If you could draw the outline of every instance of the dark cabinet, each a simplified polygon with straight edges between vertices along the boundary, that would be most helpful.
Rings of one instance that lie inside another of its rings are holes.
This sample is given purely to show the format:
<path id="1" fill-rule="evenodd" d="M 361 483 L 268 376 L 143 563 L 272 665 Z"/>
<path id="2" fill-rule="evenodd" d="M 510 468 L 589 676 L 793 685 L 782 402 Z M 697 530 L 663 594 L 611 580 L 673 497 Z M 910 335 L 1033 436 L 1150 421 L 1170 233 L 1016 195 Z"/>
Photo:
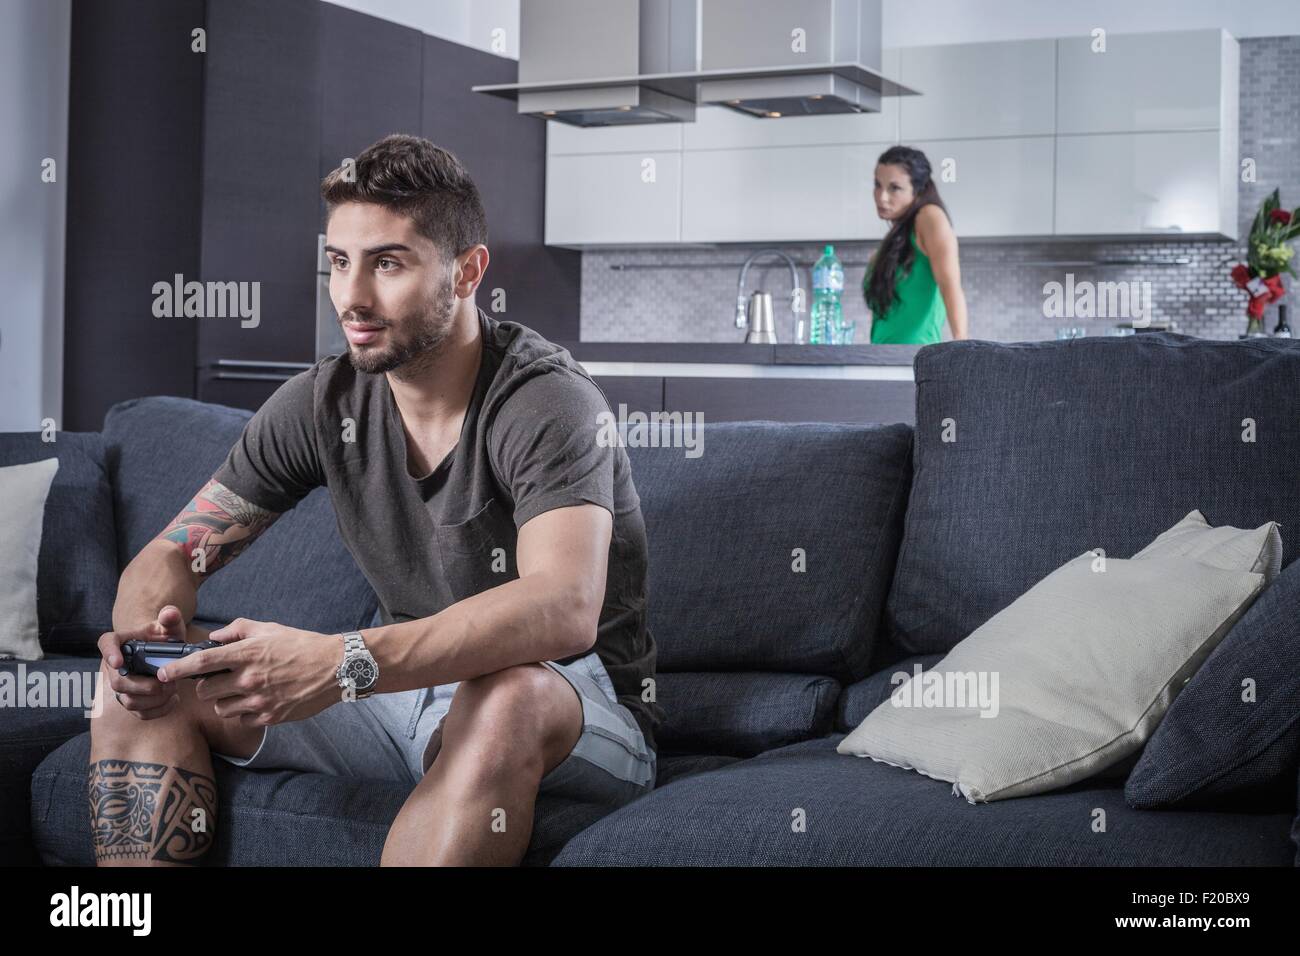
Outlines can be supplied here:
<path id="1" fill-rule="evenodd" d="M 907 381 L 741 378 L 699 378 L 666 378 L 664 398 L 666 409 L 703 413 L 705 422 L 714 421 L 852 422 L 875 423 L 912 422 L 914 418 L 914 383 Z"/>
<path id="2" fill-rule="evenodd" d="M 213 0 L 209 12 L 211 50 L 220 39 L 225 53 L 210 60 L 204 122 L 218 139 L 205 150 L 203 265 L 206 278 L 258 277 L 262 284 L 262 318 L 258 329 L 242 328 L 238 321 L 206 321 L 199 337 L 198 397 L 255 408 L 269 392 L 267 382 L 292 375 L 298 363 L 315 361 L 317 301 L 317 234 L 325 230 L 325 208 L 318 192 L 321 178 L 389 133 L 421 134 L 456 153 L 477 183 L 489 222 L 490 269 L 477 294 L 477 303 L 500 318 L 516 320 L 554 337 L 577 337 L 580 260 L 577 252 L 544 249 L 545 124 L 517 114 L 512 104 L 470 92 L 473 84 L 513 81 L 518 63 L 319 0 L 288 0 L 261 17 L 249 15 L 265 6 L 248 0 Z M 252 168 L 266 173 L 256 180 L 233 172 Z M 285 363 L 279 370 L 265 368 L 267 362 Z"/>
<path id="3" fill-rule="evenodd" d="M 635 412 L 649 413 L 663 410 L 663 395 L 664 379 L 657 377 L 625 376 L 594 376 L 594 380 L 605 396 L 612 412 L 618 416 L 620 405 L 625 405 L 628 413 Z"/>
<path id="4" fill-rule="evenodd" d="M 627 412 L 689 412 L 703 415 L 703 422 L 745 421 L 893 423 L 914 423 L 915 387 L 913 381 L 762 378 L 609 376 L 593 376 L 615 414 L 624 403 Z"/>
<path id="5" fill-rule="evenodd" d="M 578 251 L 549 248 L 543 244 L 546 164 L 546 124 L 532 117 L 519 115 L 513 101 L 471 92 L 472 85 L 517 82 L 517 62 L 431 36 L 424 36 L 422 135 L 457 155 L 478 187 L 488 222 L 490 264 L 476 295 L 478 305 L 498 319 L 519 322 L 551 340 L 579 340 L 581 255 Z"/>
<path id="6" fill-rule="evenodd" d="M 235 317 L 208 316 L 198 321 L 199 399 L 209 399 L 202 373 L 220 360 L 308 362 L 314 359 L 315 274 L 321 120 L 322 16 L 327 5 L 314 0 L 280 0 L 272 5 L 253 0 L 211 0 L 207 5 L 207 46 L 203 104 L 204 154 L 202 183 L 202 280 L 209 282 L 258 283 L 257 324 Z"/>
<path id="7" fill-rule="evenodd" d="M 78 0 L 72 7 L 70 38 L 68 154 L 58 171 L 67 181 L 64 324 L 63 420 L 59 427 L 71 430 L 100 430 L 107 410 L 117 402 L 149 394 L 193 396 L 197 319 L 153 315 L 154 284 L 180 275 L 198 278 L 201 201 L 197 189 L 202 161 L 201 99 L 205 56 L 191 51 L 191 29 L 203 25 L 204 0 L 138 0 L 128 17 L 120 4 Z"/>
<path id="8" fill-rule="evenodd" d="M 706 424 L 712 421 L 847 422 L 874 423 L 914 422 L 915 387 L 912 381 L 744 378 L 679 377 L 664 379 L 664 410 L 701 413 Z"/>
<path id="9" fill-rule="evenodd" d="M 477 303 L 497 317 L 521 322 L 554 339 L 578 339 L 581 254 L 544 247 L 545 123 L 517 114 L 512 103 L 471 92 L 472 85 L 515 81 L 518 63 L 320 0 L 75 0 L 72 10 L 64 398 L 64 428 L 97 429 L 111 404 L 141 395 L 172 394 L 256 409 L 277 383 L 316 359 L 317 237 L 325 225 L 319 184 L 324 175 L 386 134 L 406 132 L 426 136 L 462 158 L 478 186 L 488 216 L 490 263 Z M 256 288 L 256 324 L 240 314 L 154 317 L 154 285 L 179 276 L 183 282 L 232 283 L 249 307 Z M 206 51 L 191 50 L 191 30 L 206 29 Z"/>
<path id="10" fill-rule="evenodd" d="M 351 158 L 376 141 L 392 133 L 421 134 L 421 115 L 423 35 L 420 31 L 328 3 L 321 3 L 322 29 L 322 65 L 318 181 L 340 165 L 345 158 Z"/>
<path id="11" fill-rule="evenodd" d="M 209 135 L 205 152 L 203 257 L 205 278 L 256 277 L 261 289 L 261 321 L 255 329 L 232 320 L 206 320 L 199 339 L 197 393 L 203 400 L 254 408 L 303 363 L 315 361 L 318 279 L 316 271 L 318 234 L 325 230 L 325 208 L 318 191 L 323 176 L 383 136 L 396 132 L 420 133 L 422 35 L 419 31 L 317 0 L 293 0 L 267 8 L 250 0 L 216 0 L 209 8 L 209 57 L 204 116 Z M 261 363 L 284 363 L 278 370 Z"/>

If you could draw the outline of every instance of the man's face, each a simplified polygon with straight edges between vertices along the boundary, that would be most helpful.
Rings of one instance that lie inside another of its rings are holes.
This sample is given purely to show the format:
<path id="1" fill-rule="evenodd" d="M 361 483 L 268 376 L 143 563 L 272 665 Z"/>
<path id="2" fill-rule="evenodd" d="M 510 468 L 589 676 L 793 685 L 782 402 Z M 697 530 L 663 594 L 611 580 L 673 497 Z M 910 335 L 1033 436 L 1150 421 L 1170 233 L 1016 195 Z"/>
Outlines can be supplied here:
<path id="1" fill-rule="evenodd" d="M 445 261 L 434 243 L 417 232 L 413 220 L 372 203 L 343 203 L 334 209 L 327 224 L 325 249 L 331 263 L 330 296 L 348 343 L 351 362 L 358 370 L 372 374 L 388 373 L 415 359 L 434 355 L 452 331 L 456 260 Z"/>

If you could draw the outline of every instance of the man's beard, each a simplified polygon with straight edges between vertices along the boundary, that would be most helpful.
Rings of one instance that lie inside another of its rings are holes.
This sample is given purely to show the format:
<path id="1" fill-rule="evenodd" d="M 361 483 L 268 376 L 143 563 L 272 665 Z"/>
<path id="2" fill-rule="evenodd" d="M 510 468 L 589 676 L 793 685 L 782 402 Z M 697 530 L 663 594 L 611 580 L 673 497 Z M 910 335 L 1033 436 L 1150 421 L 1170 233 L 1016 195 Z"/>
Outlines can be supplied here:
<path id="1" fill-rule="evenodd" d="M 370 374 L 381 374 L 402 368 L 404 372 L 414 372 L 434 359 L 451 333 L 453 325 L 452 279 L 448 275 L 440 285 L 428 310 L 421 314 L 410 316 L 398 323 L 374 317 L 359 318 L 363 322 L 375 322 L 385 327 L 388 344 L 383 347 L 349 345 L 350 362 L 357 370 Z M 393 332 L 398 327 L 411 329 L 406 340 L 397 340 Z M 353 314 L 347 313 L 344 318 L 351 318 Z"/>

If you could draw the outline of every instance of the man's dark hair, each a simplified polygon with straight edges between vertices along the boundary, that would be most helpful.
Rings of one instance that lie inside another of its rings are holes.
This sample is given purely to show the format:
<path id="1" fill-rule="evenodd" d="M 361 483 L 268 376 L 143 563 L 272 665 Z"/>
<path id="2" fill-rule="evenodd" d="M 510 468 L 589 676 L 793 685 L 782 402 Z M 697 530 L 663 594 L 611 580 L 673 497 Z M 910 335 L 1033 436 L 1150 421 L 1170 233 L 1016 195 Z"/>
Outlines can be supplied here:
<path id="1" fill-rule="evenodd" d="M 393 133 L 363 150 L 355 159 L 355 182 L 345 179 L 343 166 L 328 174 L 322 182 L 321 194 L 330 212 L 339 204 L 350 202 L 373 203 L 413 219 L 418 232 L 431 240 L 447 257 L 454 257 L 473 245 L 487 243 L 487 223 L 478 190 L 468 173 L 454 154 L 421 137 Z"/>

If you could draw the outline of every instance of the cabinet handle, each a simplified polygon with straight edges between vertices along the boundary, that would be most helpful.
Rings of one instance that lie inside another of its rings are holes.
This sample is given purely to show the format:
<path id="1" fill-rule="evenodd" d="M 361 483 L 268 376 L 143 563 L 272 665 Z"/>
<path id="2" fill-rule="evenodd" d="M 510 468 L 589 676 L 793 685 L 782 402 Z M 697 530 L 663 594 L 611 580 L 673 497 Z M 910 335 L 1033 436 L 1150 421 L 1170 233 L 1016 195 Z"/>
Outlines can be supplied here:
<path id="1" fill-rule="evenodd" d="M 217 371 L 213 377 L 220 380 L 271 381 L 286 381 L 292 378 L 297 373 L 287 372 L 237 372 Z"/>
<path id="2" fill-rule="evenodd" d="M 286 361 L 273 361 L 226 359 L 222 358 L 215 361 L 214 365 L 218 367 L 231 368 L 260 369 L 278 369 L 291 368 L 301 370 L 313 368 L 313 363 Z"/>

